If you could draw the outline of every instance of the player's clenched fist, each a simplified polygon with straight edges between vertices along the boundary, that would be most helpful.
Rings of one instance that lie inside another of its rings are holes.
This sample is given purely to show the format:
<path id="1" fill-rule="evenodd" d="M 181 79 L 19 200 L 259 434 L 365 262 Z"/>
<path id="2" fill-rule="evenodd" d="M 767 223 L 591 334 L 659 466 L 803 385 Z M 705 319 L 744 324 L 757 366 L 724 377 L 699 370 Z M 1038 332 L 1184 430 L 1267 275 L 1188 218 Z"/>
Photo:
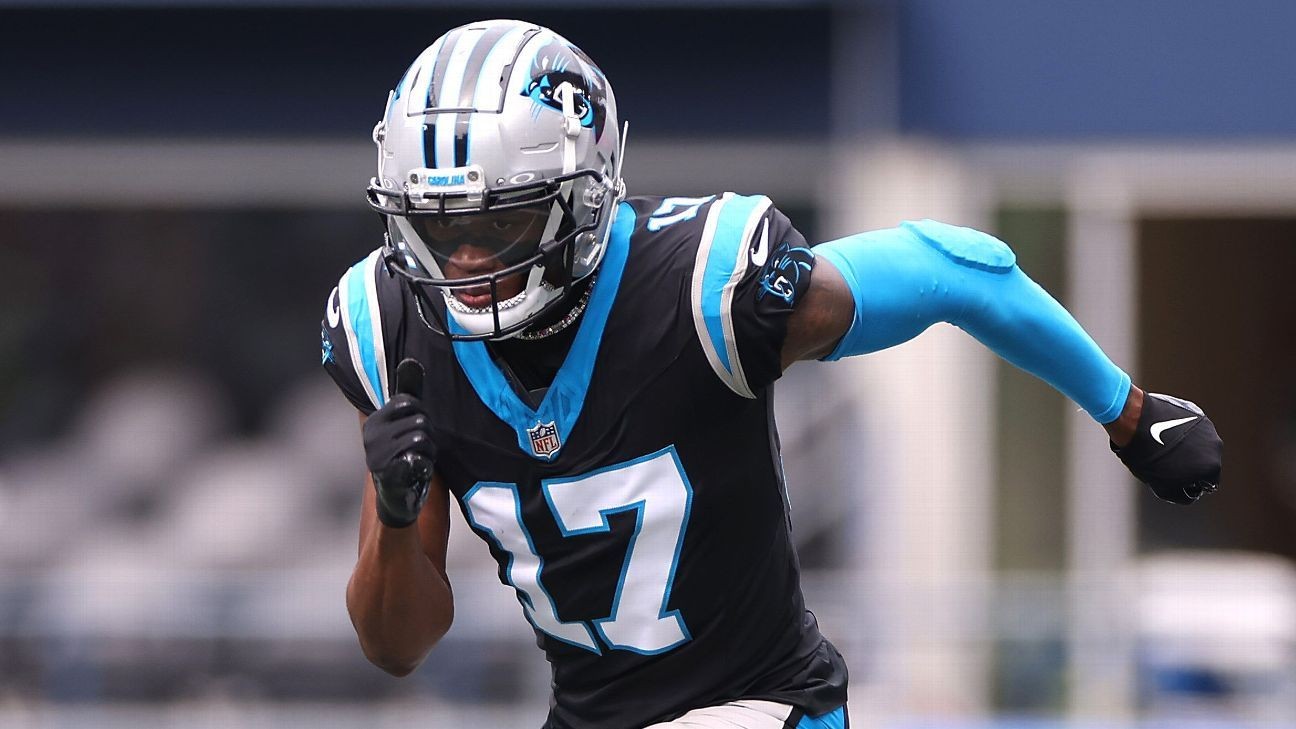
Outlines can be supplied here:
<path id="1" fill-rule="evenodd" d="M 417 393 L 421 390 L 422 369 L 414 360 L 405 360 L 398 369 L 396 394 L 364 422 L 362 432 L 367 467 L 372 474 L 376 490 L 378 518 L 387 526 L 401 528 L 413 524 L 426 499 L 437 453 L 429 428 L 429 420 Z"/>
<path id="2" fill-rule="evenodd" d="M 1178 504 L 1192 504 L 1204 493 L 1214 491 L 1219 485 L 1222 462 L 1222 442 L 1213 423 L 1195 403 L 1162 394 L 1146 393 L 1134 438 L 1124 447 L 1110 446 L 1138 480 L 1148 485 L 1159 498 Z"/>

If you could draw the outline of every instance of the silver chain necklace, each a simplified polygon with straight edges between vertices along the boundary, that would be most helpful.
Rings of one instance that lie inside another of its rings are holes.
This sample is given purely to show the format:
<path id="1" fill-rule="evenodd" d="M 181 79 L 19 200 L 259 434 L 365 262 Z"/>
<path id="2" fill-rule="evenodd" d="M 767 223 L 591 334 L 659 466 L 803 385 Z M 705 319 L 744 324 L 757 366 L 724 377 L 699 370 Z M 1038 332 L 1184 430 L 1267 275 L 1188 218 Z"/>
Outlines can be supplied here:
<path id="1" fill-rule="evenodd" d="M 586 308 L 593 289 L 596 282 L 595 278 L 591 278 L 589 285 L 575 305 L 562 317 L 552 324 L 541 329 L 533 331 L 521 331 L 514 335 L 516 339 L 527 341 L 533 341 L 546 338 L 564 330 L 577 320 Z"/>

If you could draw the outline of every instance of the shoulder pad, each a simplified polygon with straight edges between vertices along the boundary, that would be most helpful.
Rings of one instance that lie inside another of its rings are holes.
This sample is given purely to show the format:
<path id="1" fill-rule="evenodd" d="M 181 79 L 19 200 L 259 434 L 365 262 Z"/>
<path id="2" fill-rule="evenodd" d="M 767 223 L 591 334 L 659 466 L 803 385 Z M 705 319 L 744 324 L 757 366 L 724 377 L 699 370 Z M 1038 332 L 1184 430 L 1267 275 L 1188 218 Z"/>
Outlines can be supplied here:
<path id="1" fill-rule="evenodd" d="M 1016 263 L 1015 254 L 1008 245 L 991 235 L 974 229 L 946 224 L 928 219 L 920 221 L 904 221 L 900 226 L 905 229 L 955 262 L 963 266 L 995 273 L 1005 273 L 1011 270 Z"/>

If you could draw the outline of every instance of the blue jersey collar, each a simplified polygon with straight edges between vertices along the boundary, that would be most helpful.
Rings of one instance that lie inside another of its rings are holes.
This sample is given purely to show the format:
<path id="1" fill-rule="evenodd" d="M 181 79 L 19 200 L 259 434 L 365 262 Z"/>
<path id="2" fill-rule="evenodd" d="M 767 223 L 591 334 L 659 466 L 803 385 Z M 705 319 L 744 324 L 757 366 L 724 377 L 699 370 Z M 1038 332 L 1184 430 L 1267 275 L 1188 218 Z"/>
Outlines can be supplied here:
<path id="1" fill-rule="evenodd" d="M 636 217 L 632 206 L 623 202 L 618 207 L 605 254 L 587 306 L 568 354 L 538 408 L 534 410 L 517 395 L 493 360 L 482 341 L 454 341 L 453 346 L 457 360 L 479 398 L 497 417 L 515 430 L 520 448 L 524 453 L 543 461 L 552 461 L 558 456 L 581 412 L 591 380 L 597 355 L 611 308 L 617 294 L 628 255 Z"/>

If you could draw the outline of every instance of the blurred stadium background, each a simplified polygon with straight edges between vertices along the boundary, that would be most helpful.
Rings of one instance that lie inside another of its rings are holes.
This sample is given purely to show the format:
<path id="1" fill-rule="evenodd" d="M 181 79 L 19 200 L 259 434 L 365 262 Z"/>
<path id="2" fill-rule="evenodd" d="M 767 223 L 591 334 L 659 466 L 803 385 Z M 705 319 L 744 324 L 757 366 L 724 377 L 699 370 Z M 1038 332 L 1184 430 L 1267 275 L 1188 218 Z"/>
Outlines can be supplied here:
<path id="1" fill-rule="evenodd" d="M 726 189 L 770 194 L 813 239 L 925 217 L 992 230 L 1014 245 L 1025 269 L 1057 295 L 1140 384 L 1202 402 L 1229 444 L 1224 491 L 1189 510 L 1155 502 L 1131 482 L 1092 423 L 1049 389 L 1003 364 L 951 328 L 936 330 L 897 350 L 830 367 L 799 364 L 779 386 L 779 410 L 809 602 L 852 664 L 854 725 L 890 729 L 1296 727 L 1296 295 L 1289 280 L 1296 269 L 1296 4 L 1283 0 L 1208 3 L 1161 0 L 767 0 L 460 2 L 0 0 L 0 727 L 212 727 L 537 726 L 546 709 L 548 670 L 485 552 L 457 517 L 450 567 L 459 605 L 456 627 L 416 675 L 395 681 L 363 661 L 342 598 L 354 554 L 362 461 L 354 415 L 317 365 L 316 330 L 326 295 L 344 268 L 379 243 L 378 226 L 360 197 L 374 161 L 369 135 L 387 93 L 412 57 L 446 28 L 483 16 L 525 17 L 551 26 L 584 47 L 610 75 L 631 130 L 626 174 L 633 193 L 707 194 Z"/>

